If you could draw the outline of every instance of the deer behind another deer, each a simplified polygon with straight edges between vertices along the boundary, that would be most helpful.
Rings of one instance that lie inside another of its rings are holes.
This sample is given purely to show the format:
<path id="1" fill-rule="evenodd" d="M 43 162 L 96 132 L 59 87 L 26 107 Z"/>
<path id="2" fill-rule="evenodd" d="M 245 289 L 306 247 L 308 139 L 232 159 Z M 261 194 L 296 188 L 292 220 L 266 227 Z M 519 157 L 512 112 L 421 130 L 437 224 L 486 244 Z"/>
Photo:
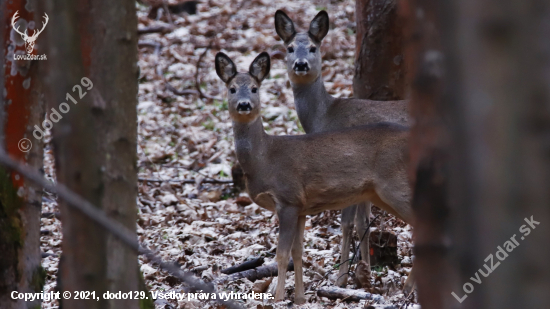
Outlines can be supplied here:
<path id="1" fill-rule="evenodd" d="M 276 212 L 280 223 L 278 246 L 276 256 L 279 280 L 276 289 L 275 301 L 283 300 L 287 265 L 292 254 L 295 267 L 295 302 L 300 304 L 305 302 L 302 265 L 302 253 L 304 228 L 307 215 L 315 214 L 325 210 L 342 209 L 350 205 L 368 201 L 410 223 L 413 216 L 410 205 L 411 195 L 406 172 L 408 158 L 407 151 L 408 130 L 400 125 L 384 123 L 331 132 L 292 136 L 273 136 L 265 133 L 260 115 L 261 106 L 258 89 L 270 70 L 270 57 L 264 51 L 252 62 L 247 73 L 238 73 L 235 64 L 226 54 L 218 53 L 215 60 L 217 74 L 228 88 L 228 106 L 233 125 L 237 158 L 245 174 L 246 186 L 251 199 L 263 208 Z"/>

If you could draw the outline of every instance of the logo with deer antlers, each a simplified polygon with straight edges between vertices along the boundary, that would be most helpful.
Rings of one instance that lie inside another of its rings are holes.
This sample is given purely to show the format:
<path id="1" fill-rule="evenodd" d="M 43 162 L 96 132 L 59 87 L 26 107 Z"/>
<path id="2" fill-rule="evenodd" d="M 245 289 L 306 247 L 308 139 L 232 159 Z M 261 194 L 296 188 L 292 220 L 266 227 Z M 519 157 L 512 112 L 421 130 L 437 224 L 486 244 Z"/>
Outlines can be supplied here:
<path id="1" fill-rule="evenodd" d="M 11 23 L 14 30 L 16 32 L 21 35 L 22 38 L 25 42 L 25 47 L 28 54 L 31 54 L 34 49 L 34 47 L 36 40 L 41 32 L 43 31 L 47 24 L 49 19 L 48 15 L 44 12 L 44 17 L 45 21 L 41 24 L 43 24 L 42 29 L 38 30 L 34 30 L 32 35 L 30 37 L 27 33 L 27 29 L 25 29 L 24 33 L 19 30 L 19 26 L 15 27 L 15 23 L 18 17 L 18 12 L 17 10 L 12 18 L 12 19 Z"/>

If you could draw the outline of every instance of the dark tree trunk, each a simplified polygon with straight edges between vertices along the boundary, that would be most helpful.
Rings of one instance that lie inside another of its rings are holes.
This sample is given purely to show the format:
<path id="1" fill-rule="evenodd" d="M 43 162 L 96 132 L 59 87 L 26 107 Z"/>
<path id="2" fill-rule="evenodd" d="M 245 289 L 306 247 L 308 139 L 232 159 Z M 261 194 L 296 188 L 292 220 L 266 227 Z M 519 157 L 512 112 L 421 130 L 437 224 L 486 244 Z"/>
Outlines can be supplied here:
<path id="1" fill-rule="evenodd" d="M 415 250 L 421 308 L 548 308 L 550 304 L 550 273 L 548 239 L 550 232 L 550 193 L 547 186 L 550 181 L 550 87 L 548 82 L 550 74 L 550 26 L 550 3 L 538 0 L 500 2 L 492 0 L 456 0 L 452 1 L 414 0 L 403 3 L 409 19 L 406 36 L 410 43 L 407 48 L 407 59 L 411 55 L 411 79 L 413 83 L 411 111 L 415 120 L 411 140 L 412 172 L 417 175 L 414 204 L 417 221 Z M 444 254 L 447 243 L 443 239 L 449 239 L 451 254 Z M 471 280 L 480 278 L 481 284 Z"/>
<path id="2" fill-rule="evenodd" d="M 45 2 L 45 10 L 52 13 L 49 37 L 49 62 L 48 79 L 50 83 L 48 101 L 55 108 L 61 102 L 67 102 L 72 108 L 54 128 L 55 157 L 58 169 L 58 180 L 131 229 L 135 231 L 137 183 L 136 152 L 137 120 L 136 108 L 137 100 L 137 20 L 134 1 L 80 1 Z M 80 213 L 60 202 L 63 221 L 63 262 L 60 268 L 61 289 L 68 291 L 95 291 L 98 296 L 107 291 L 116 292 L 138 291 L 139 275 L 136 255 Z M 89 302 L 71 299 L 63 301 L 63 308 L 139 308 L 138 300 L 104 300 Z M 75 85 L 79 85 L 86 94 L 82 96 Z M 78 103 L 73 102 L 67 95 L 71 95 Z"/>
<path id="3" fill-rule="evenodd" d="M 490 0 L 449 0 L 451 7 L 443 7 L 441 19 L 451 21 L 446 43 L 453 96 L 448 102 L 447 113 L 455 144 L 452 160 L 451 195 L 449 199 L 454 215 L 453 234 L 456 250 L 453 268 L 460 269 L 460 277 L 453 290 L 459 298 L 465 297 L 462 308 L 550 308 L 550 250 L 548 246 L 550 231 L 550 111 L 550 2 L 542 0 L 514 0 L 505 2 Z M 485 260 L 491 254 L 497 267 L 480 285 L 469 279 L 486 270 L 484 264 L 491 268 L 491 260 Z M 520 245 L 511 252 L 497 254 L 498 248 L 515 236 Z M 464 291 L 465 284 L 472 284 L 473 291 L 468 287 L 469 294 Z M 541 224 L 525 221 L 535 220 Z"/>
<path id="4" fill-rule="evenodd" d="M 409 177 L 413 186 L 414 195 L 412 204 L 415 214 L 415 277 L 422 309 L 438 309 L 449 308 L 450 286 L 450 271 L 448 259 L 448 240 L 449 208 L 447 195 L 448 189 L 449 155 L 448 129 L 444 121 L 443 106 L 448 97 L 445 91 L 444 60 L 441 42 L 441 29 L 439 11 L 441 5 L 436 0 L 410 0 L 401 2 L 401 10 L 405 21 L 404 36 L 407 43 L 405 47 L 405 57 L 407 64 L 407 78 L 411 88 L 409 111 L 414 124 L 411 128 Z"/>
<path id="5" fill-rule="evenodd" d="M 402 22 L 397 12 L 397 5 L 395 0 L 356 0 L 356 47 L 355 74 L 353 82 L 354 97 L 363 99 L 380 100 L 400 100 L 405 98 L 405 81 L 404 74 Z"/>
<path id="6" fill-rule="evenodd" d="M 14 53 L 26 54 L 24 43 L 19 34 L 12 33 L 11 18 L 17 10 L 19 17 L 16 23 L 22 31 L 27 28 L 27 22 L 41 18 L 33 11 L 34 5 L 25 1 L 2 1 L 0 5 L 0 24 L 4 26 L 0 32 L 0 40 L 2 47 L 0 59 L 4 69 L 0 73 L 0 84 L 3 90 L 0 99 L 0 145 L 11 157 L 23 162 L 37 170 L 43 167 L 43 144 L 41 139 L 34 138 L 32 133 L 35 125 L 40 125 L 44 115 L 41 91 L 40 69 L 43 64 L 39 61 L 14 60 Z M 11 297 L 12 290 L 24 293 L 42 291 L 45 279 L 45 271 L 41 268 L 40 243 L 40 219 L 42 190 L 32 187 L 16 173 L 0 169 L 0 309 L 40 307 L 40 301 L 26 302 L 22 300 L 14 301 Z M 33 54 L 44 53 L 38 40 Z"/>

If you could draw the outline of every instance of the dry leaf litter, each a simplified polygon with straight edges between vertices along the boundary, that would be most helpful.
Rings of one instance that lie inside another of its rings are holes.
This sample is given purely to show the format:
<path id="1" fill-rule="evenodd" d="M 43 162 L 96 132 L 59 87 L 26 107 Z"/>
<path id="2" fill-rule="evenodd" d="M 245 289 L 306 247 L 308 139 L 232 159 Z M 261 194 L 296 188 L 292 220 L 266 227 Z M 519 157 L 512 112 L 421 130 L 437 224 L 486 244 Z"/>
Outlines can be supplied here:
<path id="1" fill-rule="evenodd" d="M 284 56 L 285 50 L 274 29 L 273 15 L 277 9 L 285 9 L 300 30 L 305 30 L 311 19 L 321 9 L 328 10 L 332 26 L 322 45 L 323 73 L 326 89 L 334 96 L 351 97 L 355 41 L 355 2 L 348 0 L 339 1 L 223 0 L 209 0 L 198 3 L 196 14 L 171 14 L 170 19 L 160 10 L 155 19 L 148 18 L 149 6 L 145 3 L 137 3 L 140 30 L 155 27 L 167 29 L 161 33 L 141 34 L 139 38 L 138 166 L 140 178 L 164 180 L 160 182 L 139 181 L 137 234 L 140 242 L 159 253 L 167 261 L 177 261 L 185 270 L 194 270 L 203 280 L 210 281 L 223 275 L 220 270 L 259 256 L 265 257 L 266 264 L 273 262 L 277 244 L 278 222 L 276 215 L 253 204 L 247 205 L 247 193 L 237 193 L 231 184 L 208 184 L 202 180 L 231 180 L 231 167 L 236 163 L 231 125 L 227 109 L 225 87 L 215 73 L 213 60 L 217 51 L 225 51 L 243 72 L 258 53 L 266 50 L 273 56 L 270 77 L 263 82 L 260 92 L 263 108 L 262 112 L 265 131 L 273 135 L 303 134 L 294 109 L 292 92 L 285 69 Z M 318 287 L 333 286 L 337 277 L 341 237 L 339 211 L 327 211 L 307 219 L 304 246 L 304 278 L 308 303 L 299 308 L 367 308 L 370 302 L 348 302 L 317 297 L 315 291 Z M 374 291 L 384 296 L 387 303 L 401 305 L 409 302 L 414 296 L 405 297 L 401 292 L 402 284 L 410 271 L 412 247 L 411 227 L 373 207 L 373 215 L 380 215 L 371 229 L 386 229 L 398 235 L 398 255 L 402 263 L 394 268 L 374 268 L 371 280 Z M 41 248 L 43 253 L 42 265 L 48 273 L 44 291 L 54 290 L 62 239 L 61 221 L 54 215 L 42 218 Z M 141 270 L 150 291 L 169 292 L 184 292 L 184 286 L 175 278 L 140 258 Z M 266 279 L 256 283 L 243 279 L 217 286 L 218 291 L 249 293 L 253 288 L 272 291 L 276 280 Z M 287 307 L 293 300 L 294 274 L 289 271 L 285 301 L 273 305 L 266 301 L 248 300 L 242 302 L 244 308 L 270 308 Z M 156 308 L 220 308 L 213 301 L 159 300 L 155 302 Z M 53 182 L 55 175 L 51 145 L 47 143 L 45 149 L 46 174 Z M 45 193 L 42 213 L 59 212 L 54 195 Z M 43 308 L 58 308 L 58 301 L 43 302 Z M 201 95 L 196 91 L 195 76 L 197 68 Z M 194 179 L 197 183 L 185 184 L 171 180 Z M 350 277 L 348 288 L 357 287 Z M 191 93 L 176 95 L 172 90 Z"/>

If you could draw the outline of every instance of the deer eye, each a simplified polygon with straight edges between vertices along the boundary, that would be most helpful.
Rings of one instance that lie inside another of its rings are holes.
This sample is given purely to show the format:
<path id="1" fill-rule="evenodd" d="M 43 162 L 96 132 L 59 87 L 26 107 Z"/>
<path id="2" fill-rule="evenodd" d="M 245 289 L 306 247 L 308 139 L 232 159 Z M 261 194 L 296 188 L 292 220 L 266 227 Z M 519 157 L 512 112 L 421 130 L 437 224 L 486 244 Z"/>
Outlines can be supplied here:
<path id="1" fill-rule="evenodd" d="M 257 93 L 257 88 L 252 88 L 252 93 Z"/>
<path id="2" fill-rule="evenodd" d="M 287 49 L 289 53 L 293 53 L 294 52 L 294 48 L 292 47 L 288 47 L 288 49 Z"/>
<path id="3" fill-rule="evenodd" d="M 233 94 L 236 93 L 236 89 L 234 88 L 230 88 L 230 92 Z"/>
<path id="4" fill-rule="evenodd" d="M 311 53 L 315 53 L 316 51 L 316 47 L 311 47 L 309 51 Z"/>

